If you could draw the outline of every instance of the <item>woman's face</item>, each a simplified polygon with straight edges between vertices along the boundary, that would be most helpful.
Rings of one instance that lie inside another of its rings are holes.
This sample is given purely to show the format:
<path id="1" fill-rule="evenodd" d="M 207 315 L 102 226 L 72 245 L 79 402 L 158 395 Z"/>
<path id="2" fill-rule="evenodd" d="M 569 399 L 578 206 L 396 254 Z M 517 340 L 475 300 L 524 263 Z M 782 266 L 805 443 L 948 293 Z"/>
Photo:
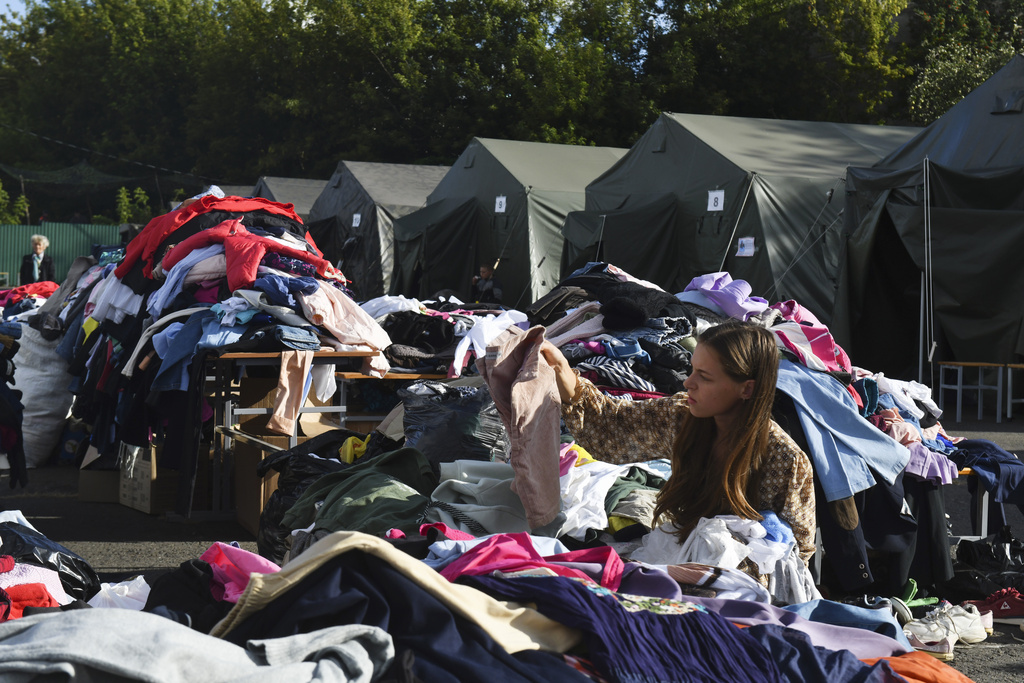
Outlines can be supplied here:
<path id="1" fill-rule="evenodd" d="M 755 380 L 737 381 L 725 372 L 718 354 L 715 350 L 703 344 L 698 344 L 691 358 L 692 372 L 683 385 L 688 393 L 687 403 L 691 414 L 695 417 L 703 418 L 712 417 L 726 417 L 738 411 L 743 399 L 751 397 Z"/>
<path id="2" fill-rule="evenodd" d="M 42 243 L 36 242 L 32 244 L 34 254 L 41 254 L 46 250 Z"/>

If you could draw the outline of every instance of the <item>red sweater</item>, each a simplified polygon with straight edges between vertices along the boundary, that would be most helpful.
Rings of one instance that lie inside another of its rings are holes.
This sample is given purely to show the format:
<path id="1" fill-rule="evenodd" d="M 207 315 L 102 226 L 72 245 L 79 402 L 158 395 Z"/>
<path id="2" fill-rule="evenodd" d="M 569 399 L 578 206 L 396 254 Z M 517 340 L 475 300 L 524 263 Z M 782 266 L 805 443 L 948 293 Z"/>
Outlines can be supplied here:
<path id="1" fill-rule="evenodd" d="M 328 261 L 304 250 L 284 245 L 277 241 L 251 233 L 242 225 L 240 220 L 234 219 L 192 235 L 171 249 L 162 260 L 162 268 L 167 272 L 192 251 L 217 243 L 224 243 L 228 286 L 231 291 L 251 288 L 256 278 L 259 264 L 265 254 L 269 251 L 304 261 L 316 267 L 318 274 L 327 279 L 343 279 L 341 273 Z"/>
<path id="2" fill-rule="evenodd" d="M 127 245 L 125 258 L 115 271 L 117 278 L 123 278 L 140 259 L 144 261 L 143 273 L 148 278 L 152 278 L 153 257 L 162 242 L 177 229 L 196 216 L 214 210 L 237 212 L 246 212 L 262 210 L 301 222 L 291 203 L 282 204 L 261 198 L 244 198 L 232 196 L 221 198 L 211 195 L 207 195 L 181 208 L 153 218 L 137 236 Z"/>

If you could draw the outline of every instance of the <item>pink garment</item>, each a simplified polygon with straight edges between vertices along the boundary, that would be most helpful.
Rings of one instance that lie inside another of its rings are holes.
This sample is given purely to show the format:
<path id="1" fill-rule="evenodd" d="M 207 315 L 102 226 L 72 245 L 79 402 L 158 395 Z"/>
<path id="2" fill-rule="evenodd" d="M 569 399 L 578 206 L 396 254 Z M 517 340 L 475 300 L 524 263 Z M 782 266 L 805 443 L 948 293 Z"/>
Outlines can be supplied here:
<path id="1" fill-rule="evenodd" d="M 611 546 L 603 546 L 543 557 L 539 555 L 527 533 L 508 533 L 495 535 L 468 550 L 457 559 L 442 569 L 440 573 L 451 582 L 461 575 L 486 575 L 496 571 L 508 573 L 540 568 L 546 568 L 561 576 L 596 580 L 602 586 L 614 591 L 620 587 L 625 563 Z M 593 565 L 598 577 L 573 565 Z"/>
<path id="2" fill-rule="evenodd" d="M 216 280 L 207 280 L 200 283 L 193 293 L 194 299 L 198 302 L 214 304 L 219 302 L 220 298 L 220 281 Z"/>
<path id="3" fill-rule="evenodd" d="M 392 343 L 389 336 L 377 322 L 347 295 L 333 287 L 320 287 L 314 292 L 309 294 L 297 293 L 296 298 L 306 319 L 315 325 L 322 326 L 340 343 L 355 346 L 361 346 L 379 352 L 364 362 L 363 372 L 380 378 L 390 370 L 390 365 L 384 357 L 382 351 Z"/>
<path id="4" fill-rule="evenodd" d="M 808 323 L 818 327 L 824 327 L 814 314 L 800 305 L 793 299 L 773 304 L 768 308 L 778 310 L 786 320 L 802 323 Z"/>
<path id="5" fill-rule="evenodd" d="M 804 324 L 792 321 L 787 321 L 773 325 L 769 329 L 776 336 L 778 344 L 794 353 L 802 364 L 813 370 L 851 372 L 851 362 L 845 351 L 837 344 L 826 327 Z"/>
<path id="6" fill-rule="evenodd" d="M 216 542 L 198 558 L 208 563 L 212 570 L 211 593 L 216 600 L 236 603 L 244 591 L 252 573 L 269 574 L 280 571 L 280 567 L 272 561 L 244 549 L 220 542 Z"/>
<path id="7" fill-rule="evenodd" d="M 544 340 L 544 327 L 536 326 L 525 332 L 514 325 L 501 333 L 488 345 L 485 357 L 477 359 L 477 368 L 487 385 L 510 438 L 510 463 L 515 473 L 511 488 L 521 498 L 530 529 L 537 529 L 553 521 L 561 509 L 558 455 L 560 443 L 560 400 L 553 370 L 541 357 L 539 349 Z"/>
<path id="8" fill-rule="evenodd" d="M 436 523 L 422 524 L 419 529 L 421 536 L 427 536 L 429 530 L 433 529 L 436 530 L 450 540 L 474 540 L 476 537 L 471 534 L 452 528 L 445 524 L 437 521 Z"/>
<path id="9" fill-rule="evenodd" d="M 295 430 L 295 422 L 305 401 L 305 383 L 312 367 L 313 350 L 288 350 L 282 352 L 278 386 L 274 396 L 273 407 L 273 414 L 268 421 L 267 428 L 272 431 L 291 436 Z"/>
<path id="10" fill-rule="evenodd" d="M 576 464 L 579 458 L 575 443 L 566 443 L 561 447 L 559 455 L 559 476 L 562 477 L 569 473 Z"/>
<path id="11" fill-rule="evenodd" d="M 933 451 L 926 447 L 923 443 L 916 443 L 906 444 L 912 456 L 905 469 L 907 473 L 922 479 L 931 481 L 938 484 L 949 484 L 959 476 L 958 466 L 944 454 Z"/>
<path id="12" fill-rule="evenodd" d="M 898 442 L 906 446 L 916 442 L 921 442 L 921 436 L 916 427 L 904 421 L 897 409 L 881 409 L 866 419 L 870 422 L 889 435 Z"/>

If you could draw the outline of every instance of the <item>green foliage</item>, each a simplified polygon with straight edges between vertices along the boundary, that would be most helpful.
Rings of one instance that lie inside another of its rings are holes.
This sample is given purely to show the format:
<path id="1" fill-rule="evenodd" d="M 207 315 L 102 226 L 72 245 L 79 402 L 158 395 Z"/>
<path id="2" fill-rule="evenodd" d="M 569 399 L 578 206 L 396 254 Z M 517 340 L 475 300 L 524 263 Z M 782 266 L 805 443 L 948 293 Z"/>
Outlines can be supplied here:
<path id="1" fill-rule="evenodd" d="M 116 205 L 117 220 L 119 224 L 133 223 L 146 224 L 153 216 L 147 193 L 142 188 L 136 187 L 130 194 L 127 188 L 122 187 L 117 190 Z"/>
<path id="2" fill-rule="evenodd" d="M 910 37 L 904 58 L 914 66 L 914 75 L 907 88 L 905 98 L 906 120 L 918 125 L 928 125 L 1007 63 L 1014 54 L 1024 49 L 1024 0 L 924 0 L 916 3 L 908 21 L 908 33 Z"/>
<path id="3" fill-rule="evenodd" d="M 0 18 L 0 125 L 0 145 L 7 163 L 40 170 L 71 166 L 89 154 L 89 163 L 115 175 L 139 177 L 141 164 L 151 164 L 233 184 L 252 184 L 261 174 L 327 178 L 341 159 L 410 163 L 451 163 L 473 136 L 629 147 L 661 111 L 845 122 L 925 121 L 942 112 L 1011 51 L 1023 49 L 1024 0 L 920 0 L 907 10 L 907 0 L 716 0 L 704 4 L 667 0 L 146 0 L 27 0 L 23 14 Z M 187 181 L 160 169 L 165 194 Z"/>
<path id="4" fill-rule="evenodd" d="M 29 204 L 27 198 L 22 194 L 12 202 L 10 196 L 0 182 L 0 224 L 12 224 L 21 225 L 30 223 L 29 208 Z"/>

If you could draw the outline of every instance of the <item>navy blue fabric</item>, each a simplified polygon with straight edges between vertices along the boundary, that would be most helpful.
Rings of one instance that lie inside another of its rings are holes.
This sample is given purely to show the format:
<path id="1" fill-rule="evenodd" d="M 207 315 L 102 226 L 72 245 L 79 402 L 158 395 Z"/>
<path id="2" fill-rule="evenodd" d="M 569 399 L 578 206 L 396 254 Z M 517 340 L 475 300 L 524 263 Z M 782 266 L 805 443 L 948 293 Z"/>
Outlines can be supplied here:
<path id="1" fill-rule="evenodd" d="M 313 277 L 296 277 L 267 274 L 259 277 L 254 281 L 253 288 L 260 291 L 264 292 L 271 303 L 292 308 L 298 308 L 298 303 L 294 297 L 294 293 L 311 294 L 319 289 L 319 285 Z"/>
<path id="2" fill-rule="evenodd" d="M 668 683 L 688 681 L 753 681 L 776 682 L 784 679 L 767 648 L 721 616 L 693 603 L 655 598 L 637 597 L 611 591 L 594 583 L 566 577 L 524 576 L 505 578 L 466 575 L 458 579 L 497 597 L 536 604 L 540 613 L 582 631 L 591 662 L 607 680 L 631 683 Z"/>
<path id="3" fill-rule="evenodd" d="M 846 683 L 888 683 L 895 680 L 902 680 L 885 660 L 881 660 L 870 666 L 859 660 L 850 650 L 833 650 L 813 645 L 806 633 L 777 624 L 761 624 L 747 628 L 746 632 L 769 651 L 780 672 L 780 679 L 789 682 L 828 683 L 839 681 Z"/>
<path id="4" fill-rule="evenodd" d="M 447 606 L 381 558 L 355 550 L 351 550 L 328 560 L 319 568 L 257 613 L 249 617 L 226 635 L 225 639 L 240 645 L 251 639 L 271 638 L 310 632 L 334 625 L 359 624 L 378 626 L 392 635 L 398 659 L 409 650 L 415 654 L 412 670 L 419 679 L 433 683 L 455 683 L 585 682 L 589 680 L 564 663 L 556 667 L 557 659 L 514 658 L 476 624 L 450 611 Z"/>
<path id="5" fill-rule="evenodd" d="M 985 488 L 996 502 L 1020 505 L 1024 504 L 1024 464 L 1013 455 L 991 441 L 982 439 L 966 439 L 957 443 L 957 451 L 947 456 L 961 468 L 970 467 L 975 473 Z"/>

